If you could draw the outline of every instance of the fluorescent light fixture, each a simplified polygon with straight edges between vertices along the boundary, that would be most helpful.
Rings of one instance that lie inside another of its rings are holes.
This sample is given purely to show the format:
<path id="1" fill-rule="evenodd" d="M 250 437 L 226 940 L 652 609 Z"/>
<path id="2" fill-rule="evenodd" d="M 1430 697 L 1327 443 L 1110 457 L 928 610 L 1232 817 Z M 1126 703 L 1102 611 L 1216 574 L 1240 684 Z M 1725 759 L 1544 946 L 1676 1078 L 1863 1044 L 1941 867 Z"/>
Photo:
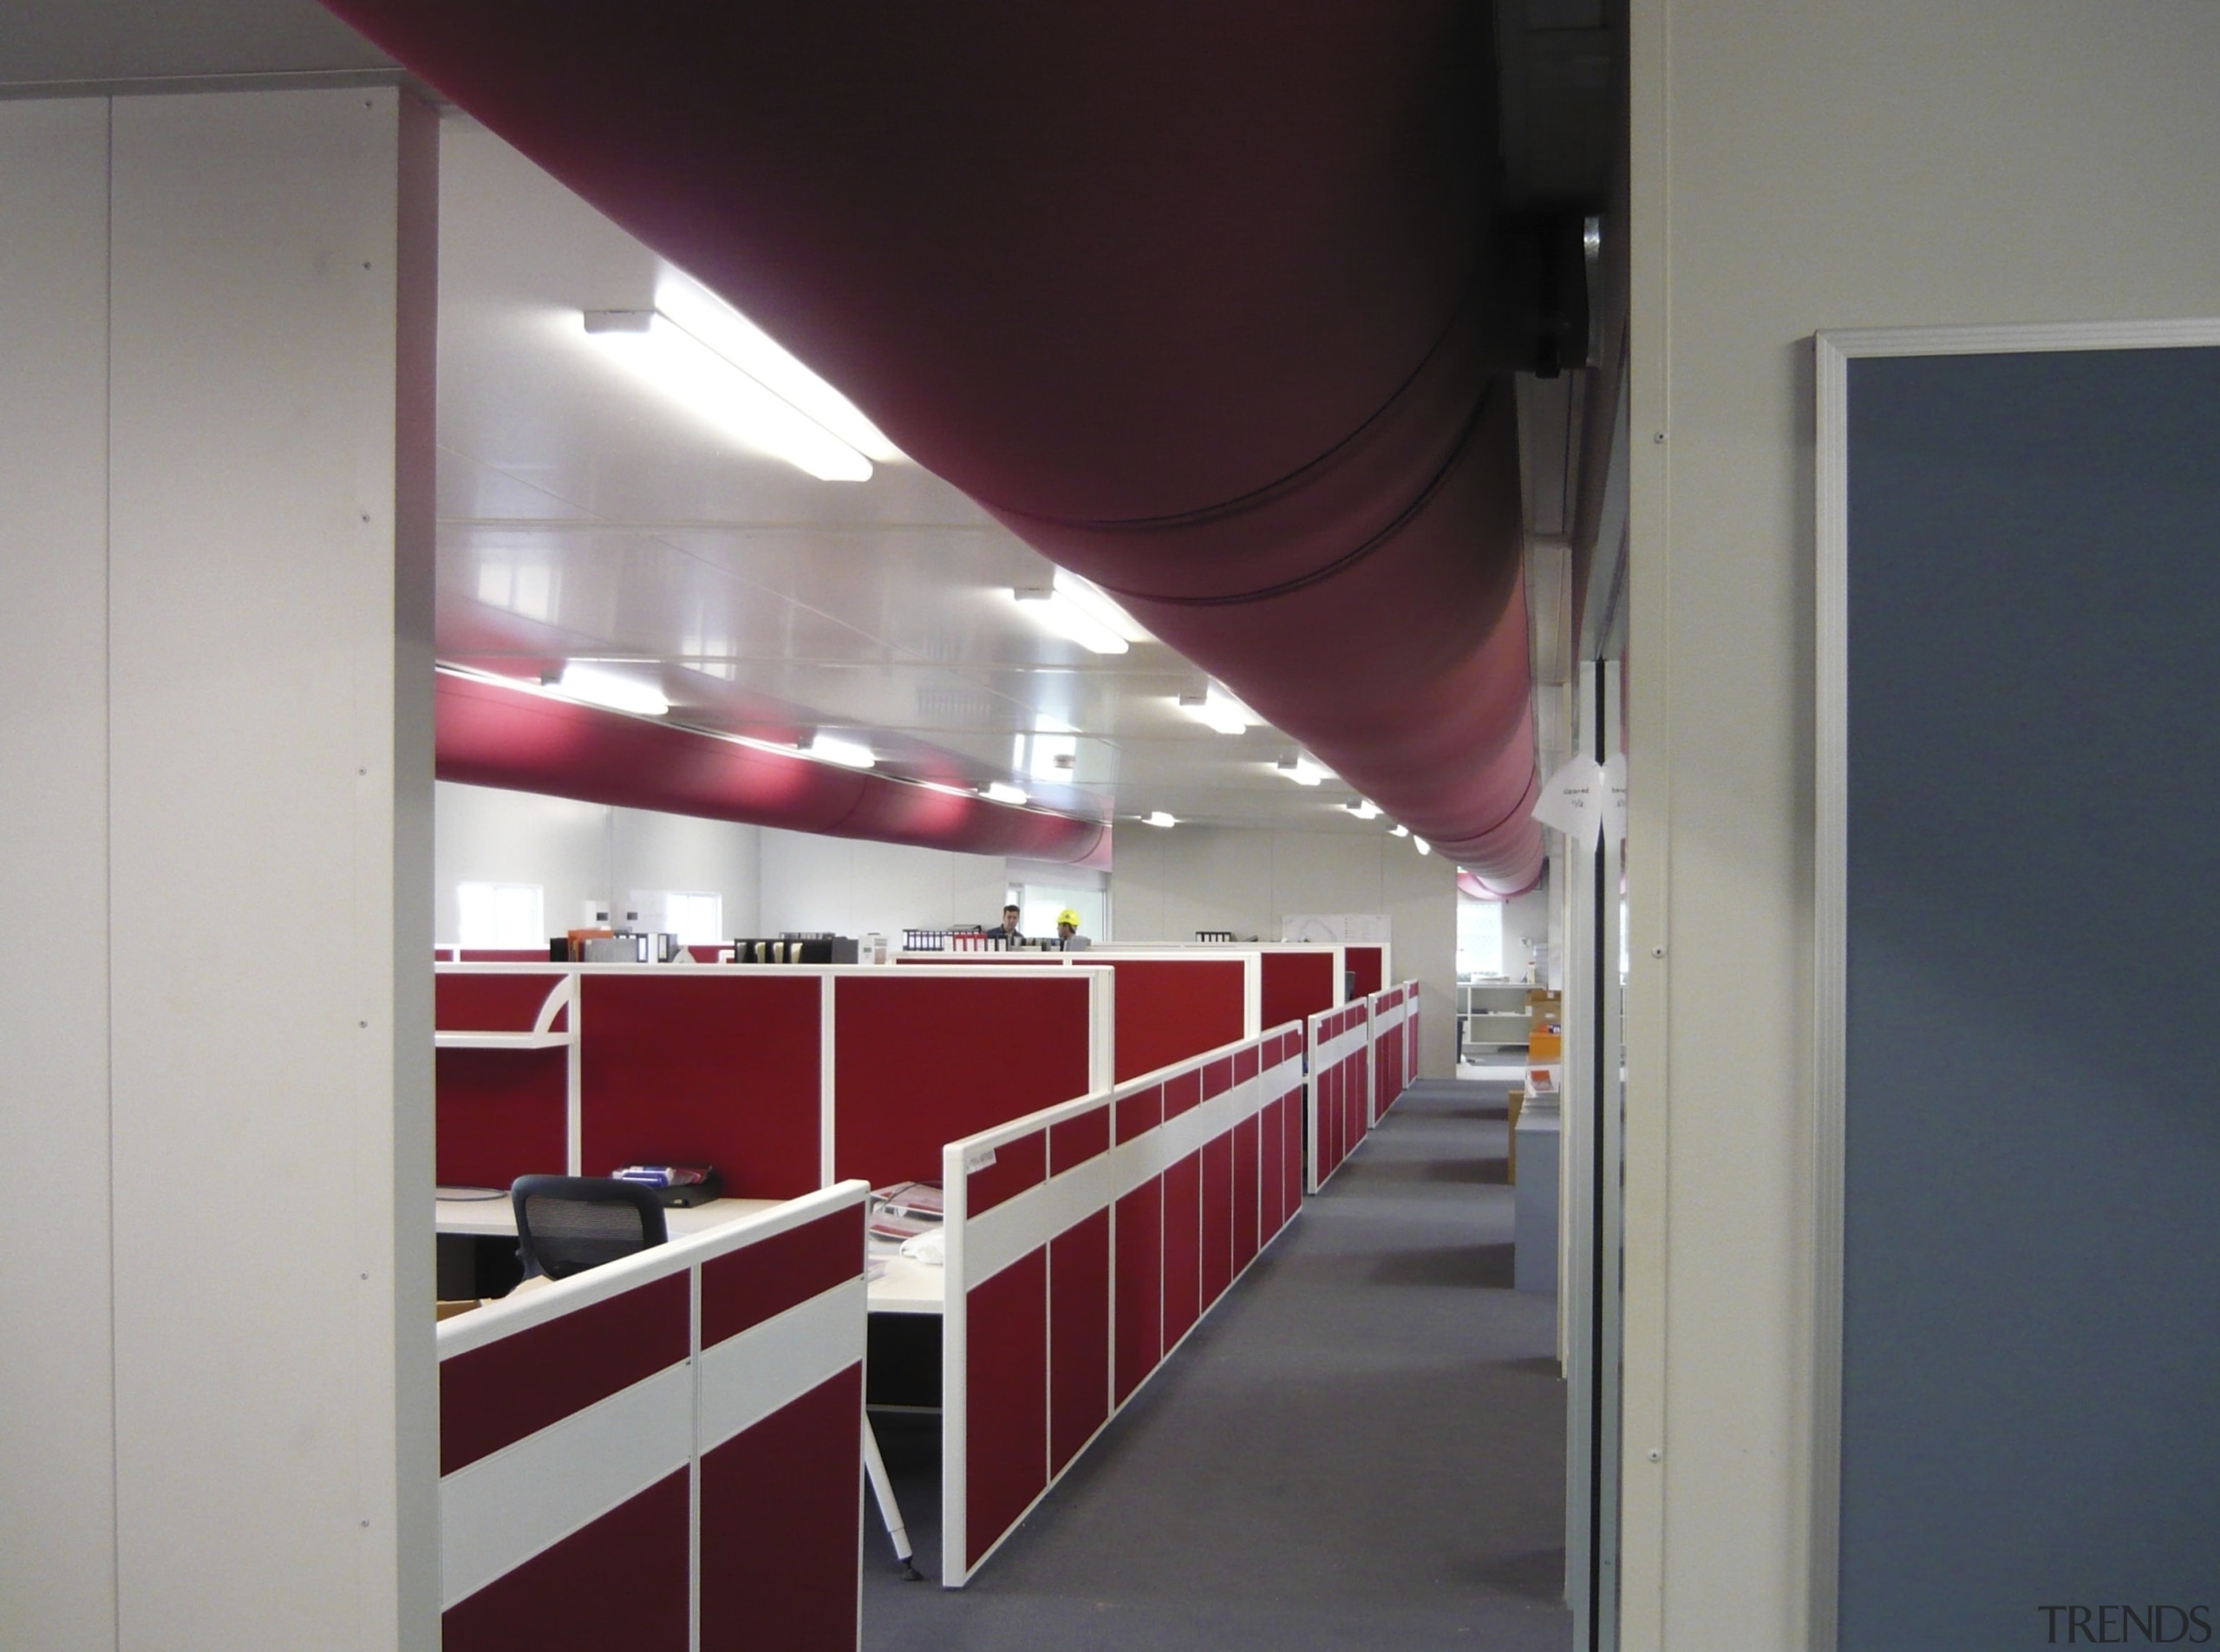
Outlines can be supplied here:
<path id="1" fill-rule="evenodd" d="M 1160 828 L 1170 828 L 1177 824 L 1175 818 L 1168 813 L 1159 810 L 1141 817 L 1142 823 Z"/>
<path id="2" fill-rule="evenodd" d="M 1057 570 L 1049 586 L 1013 587 L 1012 597 L 1050 631 L 1100 655 L 1119 655 L 1129 650 L 1128 630 L 1139 630 L 1115 604 L 1089 584 Z"/>
<path id="3" fill-rule="evenodd" d="M 1430 855 L 1431 846 L 1427 841 L 1414 834 L 1411 840 L 1421 856 Z"/>
<path id="4" fill-rule="evenodd" d="M 1260 722 L 1245 706 L 1213 683 L 1199 694 L 1182 694 L 1177 702 L 1182 709 L 1218 733 L 1237 735 Z"/>
<path id="5" fill-rule="evenodd" d="M 990 801 L 1010 806 L 1024 806 L 1028 800 L 1028 793 L 1015 786 L 996 781 L 984 788 L 982 794 Z"/>
<path id="6" fill-rule="evenodd" d="M 872 475 L 872 461 L 863 452 L 660 308 L 652 310 L 585 311 L 584 330 L 633 372 L 744 447 L 777 457 L 823 480 L 862 481 Z"/>
<path id="7" fill-rule="evenodd" d="M 1360 798 L 1355 801 L 1341 806 L 1360 820 L 1368 820 L 1378 817 L 1381 812 L 1376 805 L 1368 800 Z"/>
<path id="8" fill-rule="evenodd" d="M 574 662 L 567 663 L 552 685 L 567 697 L 614 710 L 645 715 L 662 716 L 670 710 L 670 702 L 654 684 L 593 664 Z"/>
<path id="9" fill-rule="evenodd" d="M 1299 754 L 1291 759 L 1283 759 L 1276 766 L 1278 771 L 1303 787 L 1314 787 L 1321 784 L 1330 773 L 1305 755 Z"/>
<path id="10" fill-rule="evenodd" d="M 884 463 L 906 462 L 906 457 L 848 399 L 738 311 L 679 271 L 666 267 L 657 282 L 655 307 L 706 345 L 870 460 Z"/>
<path id="11" fill-rule="evenodd" d="M 1399 838 L 1407 837 L 1411 835 L 1407 827 L 1399 824 L 1392 828 L 1391 835 Z"/>
<path id="12" fill-rule="evenodd" d="M 823 761 L 855 769 L 869 769 L 875 767 L 876 756 L 868 747 L 860 743 L 819 733 L 813 736 L 806 748 L 811 754 Z"/>

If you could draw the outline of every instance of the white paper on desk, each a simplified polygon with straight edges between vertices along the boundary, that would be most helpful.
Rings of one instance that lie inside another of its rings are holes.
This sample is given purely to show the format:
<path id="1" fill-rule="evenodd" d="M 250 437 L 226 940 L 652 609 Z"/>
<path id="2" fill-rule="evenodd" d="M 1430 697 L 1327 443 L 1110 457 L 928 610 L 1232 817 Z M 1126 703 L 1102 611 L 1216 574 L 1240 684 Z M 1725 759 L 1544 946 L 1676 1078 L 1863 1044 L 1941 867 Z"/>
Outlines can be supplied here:
<path id="1" fill-rule="evenodd" d="M 927 1266 L 942 1267 L 945 1266 L 944 1231 L 936 1230 L 915 1237 L 904 1242 L 899 1248 L 899 1255 Z"/>

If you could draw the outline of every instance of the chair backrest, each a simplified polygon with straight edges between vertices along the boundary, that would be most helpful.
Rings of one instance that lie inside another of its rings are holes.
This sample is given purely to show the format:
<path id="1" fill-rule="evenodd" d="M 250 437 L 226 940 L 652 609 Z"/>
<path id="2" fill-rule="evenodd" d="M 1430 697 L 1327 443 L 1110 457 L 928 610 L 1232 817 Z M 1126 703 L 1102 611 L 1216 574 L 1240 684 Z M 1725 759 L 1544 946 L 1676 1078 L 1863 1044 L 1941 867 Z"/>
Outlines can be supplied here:
<path id="1" fill-rule="evenodd" d="M 657 1190 L 636 1182 L 608 1178 L 532 1175 L 518 1179 L 512 1185 L 512 1198 L 526 1277 L 539 1273 L 558 1280 L 666 1242 L 666 1224 Z"/>

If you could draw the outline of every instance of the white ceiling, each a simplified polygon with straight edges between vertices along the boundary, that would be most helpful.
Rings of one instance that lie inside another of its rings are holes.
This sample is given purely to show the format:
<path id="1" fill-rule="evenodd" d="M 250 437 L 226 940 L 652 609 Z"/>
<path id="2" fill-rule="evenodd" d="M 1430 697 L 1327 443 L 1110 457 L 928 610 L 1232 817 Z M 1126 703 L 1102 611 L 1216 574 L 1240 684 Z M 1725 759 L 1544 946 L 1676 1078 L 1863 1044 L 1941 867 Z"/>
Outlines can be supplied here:
<path id="1" fill-rule="evenodd" d="M 442 140 L 439 422 L 439 624 L 442 657 L 507 675 L 529 675 L 566 656 L 624 661 L 659 679 L 680 720 L 766 738 L 803 739 L 819 728 L 869 741 L 887 772 L 972 787 L 1013 779 L 1049 807 L 1126 819 L 1154 810 L 1212 825 L 1378 833 L 1342 812 L 1346 787 L 1299 787 L 1272 767 L 1296 748 L 1272 729 L 1219 735 L 1179 710 L 1177 695 L 1201 689 L 1203 676 L 1160 643 L 1138 643 L 1124 656 L 1098 656 L 1048 632 L 1011 598 L 1012 587 L 1046 584 L 1049 565 L 952 488 L 909 463 L 882 464 L 866 483 L 828 483 L 736 447 L 692 414 L 617 369 L 583 331 L 582 310 L 650 307 L 662 265 L 645 248 L 481 127 L 450 114 Z M 1014 770 L 1017 735 L 1075 731 L 1074 767 L 1062 784 Z"/>

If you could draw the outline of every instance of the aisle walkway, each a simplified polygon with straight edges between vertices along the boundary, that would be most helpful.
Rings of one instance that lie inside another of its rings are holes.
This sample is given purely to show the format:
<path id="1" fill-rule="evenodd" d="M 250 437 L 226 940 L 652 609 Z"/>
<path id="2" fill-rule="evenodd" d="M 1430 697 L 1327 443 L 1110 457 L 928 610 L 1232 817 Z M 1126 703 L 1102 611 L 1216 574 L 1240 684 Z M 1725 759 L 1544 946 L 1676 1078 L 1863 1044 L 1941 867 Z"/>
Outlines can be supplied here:
<path id="1" fill-rule="evenodd" d="M 938 1588 L 937 1434 L 882 1423 L 882 1435 L 929 1583 L 900 1583 L 875 1525 L 867 1540 L 863 1643 L 866 1652 L 1296 1652 L 1459 1647 L 1564 1652 L 1571 1620 L 1562 1605 L 1563 1388 L 1557 1376 L 1551 1299 L 1513 1292 L 1502 1084 L 1465 1081 L 1414 1087 L 1375 1134 L 973 1582 L 961 1592 Z"/>

